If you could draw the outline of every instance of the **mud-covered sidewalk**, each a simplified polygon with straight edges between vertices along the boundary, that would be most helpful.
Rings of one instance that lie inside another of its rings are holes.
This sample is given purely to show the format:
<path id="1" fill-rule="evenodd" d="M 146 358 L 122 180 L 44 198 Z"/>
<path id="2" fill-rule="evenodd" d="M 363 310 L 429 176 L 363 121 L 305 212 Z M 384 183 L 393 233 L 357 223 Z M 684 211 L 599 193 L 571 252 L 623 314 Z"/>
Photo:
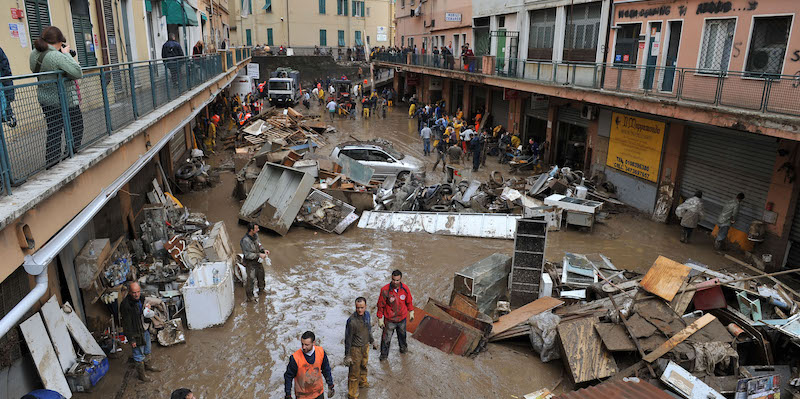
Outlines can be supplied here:
<path id="1" fill-rule="evenodd" d="M 513 241 L 361 230 L 354 224 L 342 236 L 294 226 L 285 237 L 261 233 L 261 241 L 271 252 L 272 267 L 267 270 L 267 295 L 247 304 L 242 286 L 236 286 L 234 313 L 223 326 L 186 333 L 186 344 L 165 348 L 154 345 L 153 357 L 164 372 L 151 374 L 152 383 L 141 383 L 130 375 L 128 384 L 120 384 L 126 371 L 127 352 L 112 363 L 112 369 L 94 393 L 77 397 L 166 398 L 174 388 L 189 387 L 201 398 L 284 398 L 283 376 L 289 356 L 300 347 L 299 335 L 312 329 L 331 359 L 338 397 L 346 397 L 347 368 L 342 365 L 345 321 L 352 311 L 355 297 L 366 296 L 369 310 L 374 314 L 380 288 L 389 282 L 392 269 L 400 269 L 419 307 L 430 298 L 448 302 L 455 272 L 496 252 L 511 255 Z M 409 354 L 399 355 L 396 339 L 387 362 L 378 362 L 377 353 L 369 354 L 370 389 L 362 390 L 362 398 L 426 398 L 441 397 L 500 398 L 519 397 L 543 387 L 565 392 L 573 388 L 559 360 L 544 365 L 526 341 L 488 345 L 488 350 L 473 358 L 449 355 L 409 338 Z M 679 227 L 659 224 L 636 212 L 612 214 L 590 232 L 571 230 L 549 233 L 546 254 L 549 261 L 560 261 L 565 251 L 580 253 L 603 253 L 619 268 L 645 272 L 660 254 L 680 262 L 692 259 L 715 268 L 733 268 L 722 256 L 714 252 L 708 232 L 698 231 L 692 245 L 679 243 Z M 325 137 L 332 143 L 380 137 L 393 141 L 397 149 L 426 161 L 429 182 L 441 181 L 443 172 L 429 170 L 436 158 L 423 156 L 415 120 L 408 120 L 405 108 L 394 107 L 386 119 L 335 121 L 337 133 Z M 236 179 L 233 171 L 222 171 L 218 186 L 178 197 L 190 210 L 205 213 L 209 221 L 225 221 L 235 248 L 246 229 L 237 222 L 240 203 L 231 197 Z M 485 180 L 494 168 L 508 174 L 508 168 L 491 157 L 475 177 L 467 166 L 461 171 L 463 178 Z M 232 152 L 212 156 L 212 167 L 231 160 Z M 318 150 L 327 155 L 333 148 L 333 144 Z M 247 160 L 234 159 L 238 169 Z M 374 325 L 373 334 L 379 340 L 379 329 Z"/>

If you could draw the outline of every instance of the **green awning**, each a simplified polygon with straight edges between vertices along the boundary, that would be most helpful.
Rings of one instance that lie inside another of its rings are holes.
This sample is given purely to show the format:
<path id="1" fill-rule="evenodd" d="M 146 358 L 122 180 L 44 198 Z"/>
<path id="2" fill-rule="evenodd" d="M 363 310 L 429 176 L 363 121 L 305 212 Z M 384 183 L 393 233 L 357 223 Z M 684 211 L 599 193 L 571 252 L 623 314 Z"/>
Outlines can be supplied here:
<path id="1" fill-rule="evenodd" d="M 166 16 L 166 23 L 182 26 L 198 26 L 198 22 L 196 10 L 191 6 L 183 1 L 179 0 L 162 0 L 162 14 Z"/>
<path id="2" fill-rule="evenodd" d="M 262 9 L 266 10 L 270 10 L 271 6 L 271 0 L 265 0 L 265 4 Z"/>
<path id="3" fill-rule="evenodd" d="M 203 12 L 201 12 L 201 16 L 202 20 L 207 21 L 208 19 L 205 13 Z"/>
<path id="4" fill-rule="evenodd" d="M 146 12 L 151 12 L 152 10 L 152 5 L 151 0 L 145 0 L 145 8 Z"/>

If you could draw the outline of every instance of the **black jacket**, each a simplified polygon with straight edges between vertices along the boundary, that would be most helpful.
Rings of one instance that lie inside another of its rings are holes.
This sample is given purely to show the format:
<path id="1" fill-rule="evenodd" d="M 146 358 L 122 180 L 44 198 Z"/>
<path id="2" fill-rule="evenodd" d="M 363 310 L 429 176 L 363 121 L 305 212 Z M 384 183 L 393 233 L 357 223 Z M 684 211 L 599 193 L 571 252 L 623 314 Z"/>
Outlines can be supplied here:
<path id="1" fill-rule="evenodd" d="M 161 57 L 164 58 L 182 57 L 185 56 L 179 43 L 173 40 L 168 40 L 162 47 Z"/>
<path id="2" fill-rule="evenodd" d="M 0 77 L 12 76 L 12 74 L 8 58 L 1 47 L 0 49 Z M 3 91 L 5 95 L 8 102 L 14 101 L 15 97 L 15 93 L 13 89 L 7 89 Z M 9 87 L 13 85 L 13 80 L 9 79 L 5 79 L 1 81 L 3 86 Z"/>
<path id="3" fill-rule="evenodd" d="M 141 295 L 139 301 L 135 301 L 128 294 L 122 301 L 120 305 L 120 313 L 123 332 L 130 342 L 135 342 L 137 346 L 141 345 L 145 345 L 144 337 L 143 314 L 142 315 L 143 310 L 139 310 L 144 308 L 144 299 Z"/>

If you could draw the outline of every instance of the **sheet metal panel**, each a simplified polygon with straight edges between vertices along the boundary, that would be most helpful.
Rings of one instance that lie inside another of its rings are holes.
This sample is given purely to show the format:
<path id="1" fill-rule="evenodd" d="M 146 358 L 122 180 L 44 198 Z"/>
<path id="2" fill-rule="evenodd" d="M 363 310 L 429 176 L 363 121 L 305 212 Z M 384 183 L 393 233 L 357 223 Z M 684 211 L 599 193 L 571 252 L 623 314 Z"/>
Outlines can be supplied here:
<path id="1" fill-rule="evenodd" d="M 777 141 L 773 138 L 731 130 L 691 127 L 689 133 L 684 169 L 681 184 L 681 194 L 687 198 L 693 196 L 695 191 L 702 190 L 705 215 L 705 219 L 701 223 L 704 227 L 713 228 L 725 202 L 734 198 L 740 192 L 745 193 L 745 199 L 742 204 L 734 228 L 747 232 L 752 221 L 762 219 L 777 154 Z"/>
<path id="2" fill-rule="evenodd" d="M 274 213 L 271 218 L 273 223 L 263 226 L 283 235 L 287 232 L 299 210 L 309 193 L 314 183 L 314 178 L 308 174 L 293 168 L 273 163 L 266 163 L 249 193 L 240 210 L 239 218 L 246 221 L 257 221 L 259 209 L 270 210 L 274 209 Z"/>
<path id="3" fill-rule="evenodd" d="M 516 220 L 522 217 L 518 215 L 477 213 L 446 213 L 424 212 L 394 212 L 364 211 L 357 227 L 362 228 L 403 232 L 424 232 L 432 234 L 487 238 L 513 239 L 516 231 Z"/>

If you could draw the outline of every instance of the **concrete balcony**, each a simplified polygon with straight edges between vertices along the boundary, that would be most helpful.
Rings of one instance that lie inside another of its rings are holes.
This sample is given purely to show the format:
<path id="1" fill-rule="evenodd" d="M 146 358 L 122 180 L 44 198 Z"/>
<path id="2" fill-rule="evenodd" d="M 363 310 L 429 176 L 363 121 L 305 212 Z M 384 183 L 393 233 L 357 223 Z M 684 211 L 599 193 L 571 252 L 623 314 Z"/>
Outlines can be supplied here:
<path id="1" fill-rule="evenodd" d="M 83 77 L 73 81 L 57 75 L 29 75 L 6 78 L 14 84 L 0 87 L 3 93 L 14 92 L 14 100 L 8 103 L 15 112 L 16 126 L 5 122 L 0 129 L 0 175 L 2 190 L 0 197 L 0 251 L 4 256 L 0 266 L 0 282 L 64 229 L 90 204 L 108 200 L 102 195 L 114 196 L 116 192 L 108 193 L 107 189 L 126 182 L 140 168 L 158 154 L 176 134 L 183 134 L 185 128 L 196 115 L 233 81 L 236 75 L 250 60 L 250 48 L 237 48 L 202 56 L 105 66 L 84 69 Z M 52 111 L 40 105 L 49 93 L 55 93 L 59 100 Z"/>
<path id="2" fill-rule="evenodd" d="M 518 59 L 497 59 L 493 56 L 461 58 L 427 55 L 379 53 L 372 61 L 382 67 L 398 67 L 403 71 L 461 80 L 474 84 L 482 84 L 635 111 L 702 124 L 724 127 L 793 140 L 800 140 L 800 95 L 799 78 L 792 75 L 755 76 L 751 73 L 731 71 L 707 71 L 689 68 L 670 68 L 642 65 L 620 65 L 567 62 L 537 61 Z"/>

